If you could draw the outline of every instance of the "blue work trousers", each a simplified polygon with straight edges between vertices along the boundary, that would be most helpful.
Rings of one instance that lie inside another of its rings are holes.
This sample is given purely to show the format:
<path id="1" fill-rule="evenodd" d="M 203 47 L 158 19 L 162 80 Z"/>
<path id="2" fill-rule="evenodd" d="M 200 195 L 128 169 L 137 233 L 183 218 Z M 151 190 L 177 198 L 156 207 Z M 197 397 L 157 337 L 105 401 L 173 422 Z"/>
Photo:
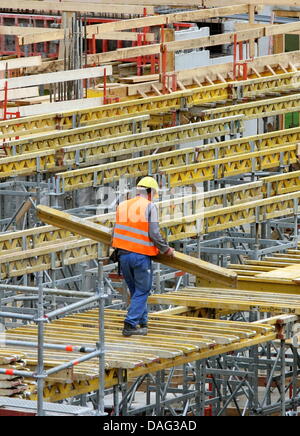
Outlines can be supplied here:
<path id="1" fill-rule="evenodd" d="M 152 270 L 152 264 L 151 257 L 146 255 L 130 252 L 130 253 L 120 255 L 120 261 L 121 271 L 123 275 L 130 292 L 131 298 L 125 322 L 135 327 L 139 324 L 147 324 L 148 316 L 147 299 L 151 291 L 153 275 Z"/>

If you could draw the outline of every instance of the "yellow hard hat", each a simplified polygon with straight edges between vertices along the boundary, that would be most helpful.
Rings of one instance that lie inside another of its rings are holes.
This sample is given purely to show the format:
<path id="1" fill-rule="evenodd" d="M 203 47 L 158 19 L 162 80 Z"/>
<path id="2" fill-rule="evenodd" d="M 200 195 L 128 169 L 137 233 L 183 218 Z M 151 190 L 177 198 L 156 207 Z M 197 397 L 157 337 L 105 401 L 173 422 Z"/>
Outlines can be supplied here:
<path id="1" fill-rule="evenodd" d="M 139 187 L 150 188 L 156 191 L 157 195 L 158 194 L 159 188 L 157 181 L 152 177 L 148 176 L 146 176 L 139 181 L 137 185 Z"/>

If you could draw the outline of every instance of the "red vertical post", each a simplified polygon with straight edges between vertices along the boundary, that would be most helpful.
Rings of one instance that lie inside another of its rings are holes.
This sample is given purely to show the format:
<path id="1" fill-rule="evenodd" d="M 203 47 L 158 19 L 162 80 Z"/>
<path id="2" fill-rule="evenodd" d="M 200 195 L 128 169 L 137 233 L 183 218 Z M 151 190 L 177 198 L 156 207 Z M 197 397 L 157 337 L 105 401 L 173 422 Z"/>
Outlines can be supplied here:
<path id="1" fill-rule="evenodd" d="M 132 41 L 132 47 L 136 47 L 137 45 L 137 39 L 136 41 Z M 135 32 L 136 30 L 137 29 L 132 29 L 132 32 Z"/>
<path id="2" fill-rule="evenodd" d="M 108 41 L 106 40 L 102 40 L 102 52 L 105 53 L 108 51 Z"/>
<path id="3" fill-rule="evenodd" d="M 3 112 L 3 119 L 6 120 L 7 118 L 7 112 L 8 96 L 8 83 L 9 82 L 5 81 L 4 90 L 4 95 Z"/>
<path id="4" fill-rule="evenodd" d="M 16 54 L 18 58 L 21 57 L 21 52 L 18 38 L 16 35 L 15 40 L 15 44 Z"/>
<path id="5" fill-rule="evenodd" d="M 167 79 L 166 75 L 167 55 L 167 51 L 165 43 L 164 24 L 161 27 L 161 62 L 160 69 L 162 84 L 163 88 L 163 92 L 164 94 L 167 93 L 166 79 Z"/>
<path id="6" fill-rule="evenodd" d="M 106 68 L 104 68 L 104 74 L 103 91 L 103 103 L 104 105 L 107 104 L 107 75 Z"/>
<path id="7" fill-rule="evenodd" d="M 15 114 L 15 118 L 20 118 L 20 113 L 18 110 Z M 20 139 L 19 135 L 18 137 L 17 135 L 16 140 Z"/>
<path id="8" fill-rule="evenodd" d="M 246 61 L 243 65 L 243 80 L 247 80 L 248 78 L 248 65 Z"/>
<path id="9" fill-rule="evenodd" d="M 204 414 L 204 416 L 212 416 L 212 405 L 207 405 L 209 406 L 205 407 Z M 211 382 L 209 382 L 208 385 L 208 391 L 211 392 L 212 392 L 212 388 L 213 386 Z M 211 379 L 212 377 L 212 375 L 207 375 L 207 378 Z M 211 396 L 209 396 L 209 399 L 214 398 Z"/>
<path id="10" fill-rule="evenodd" d="M 239 43 L 239 60 L 242 61 L 243 59 L 243 43 L 241 40 Z"/>
<path id="11" fill-rule="evenodd" d="M 91 40 L 92 45 L 91 43 L 92 47 L 91 45 L 92 54 L 96 54 L 96 41 L 95 34 L 92 35 L 92 42 Z"/>
<path id="12" fill-rule="evenodd" d="M 177 91 L 177 76 L 175 72 L 172 76 L 172 91 L 175 92 Z"/>
<path id="13" fill-rule="evenodd" d="M 33 46 L 33 55 L 36 56 L 37 54 L 37 43 L 34 43 Z M 36 27 L 36 21 L 37 20 L 33 19 L 33 26 Z"/>
<path id="14" fill-rule="evenodd" d="M 43 45 L 44 53 L 47 54 L 49 50 L 48 46 L 48 42 L 44 42 Z M 44 20 L 44 28 L 48 28 L 48 21 L 46 20 Z"/>
<path id="15" fill-rule="evenodd" d="M 138 56 L 137 59 L 137 75 L 140 76 L 141 76 L 142 68 L 142 56 Z M 138 46 L 142 46 L 143 34 L 139 32 L 137 40 L 137 44 Z"/>
<path id="16" fill-rule="evenodd" d="M 155 74 L 156 70 L 155 65 L 156 67 L 156 59 L 155 55 L 151 55 L 150 57 L 151 67 L 151 74 Z"/>
<path id="17" fill-rule="evenodd" d="M 234 76 L 234 80 L 238 79 L 237 78 L 237 34 L 234 34 L 234 49 L 233 47 L 234 51 L 233 54 L 234 62 L 234 66 L 233 70 Z"/>
<path id="18" fill-rule="evenodd" d="M 148 26 L 143 28 L 143 45 L 147 45 L 151 43 L 149 42 L 148 44 L 147 39 L 147 33 L 150 33 L 150 26 L 149 28 Z M 142 61 L 143 65 L 146 65 L 147 61 L 147 56 L 143 56 Z M 144 8 L 144 17 L 147 17 L 147 8 Z"/>
<path id="19" fill-rule="evenodd" d="M 4 41 L 5 37 L 2 33 L 0 36 L 0 51 L 2 55 L 4 51 L 5 50 L 4 47 Z M 3 26 L 3 16 L 0 16 L 0 25 Z"/>

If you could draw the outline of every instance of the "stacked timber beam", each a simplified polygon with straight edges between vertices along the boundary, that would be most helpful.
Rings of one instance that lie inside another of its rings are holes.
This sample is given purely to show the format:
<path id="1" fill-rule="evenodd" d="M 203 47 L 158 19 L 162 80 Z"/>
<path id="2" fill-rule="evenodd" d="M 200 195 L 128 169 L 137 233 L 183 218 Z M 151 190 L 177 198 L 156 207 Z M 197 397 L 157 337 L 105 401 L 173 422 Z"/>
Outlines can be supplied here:
<path id="1" fill-rule="evenodd" d="M 0 374 L 0 397 L 16 397 L 18 398 L 23 395 L 26 396 L 26 392 L 29 392 L 30 388 L 30 382 L 22 377 L 18 375 L 11 374 L 14 370 L 25 371 L 23 372 L 29 371 L 26 364 L 25 358 L 25 354 L 2 348 L 0 351 L 0 367 L 7 370 L 7 374 Z"/>

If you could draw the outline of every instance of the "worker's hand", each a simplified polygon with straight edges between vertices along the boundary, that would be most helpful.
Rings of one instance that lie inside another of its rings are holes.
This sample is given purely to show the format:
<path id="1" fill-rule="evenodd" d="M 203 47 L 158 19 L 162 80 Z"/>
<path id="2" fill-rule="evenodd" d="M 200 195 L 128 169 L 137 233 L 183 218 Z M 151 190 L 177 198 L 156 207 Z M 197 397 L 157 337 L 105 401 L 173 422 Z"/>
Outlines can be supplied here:
<path id="1" fill-rule="evenodd" d="M 173 257 L 175 253 L 175 252 L 174 248 L 169 247 L 168 249 L 164 254 L 170 257 Z"/>

